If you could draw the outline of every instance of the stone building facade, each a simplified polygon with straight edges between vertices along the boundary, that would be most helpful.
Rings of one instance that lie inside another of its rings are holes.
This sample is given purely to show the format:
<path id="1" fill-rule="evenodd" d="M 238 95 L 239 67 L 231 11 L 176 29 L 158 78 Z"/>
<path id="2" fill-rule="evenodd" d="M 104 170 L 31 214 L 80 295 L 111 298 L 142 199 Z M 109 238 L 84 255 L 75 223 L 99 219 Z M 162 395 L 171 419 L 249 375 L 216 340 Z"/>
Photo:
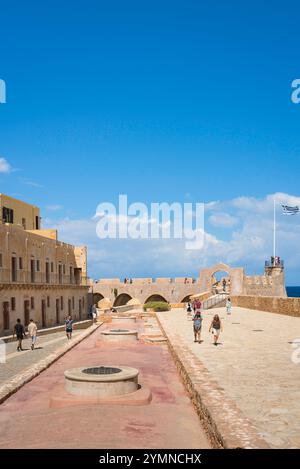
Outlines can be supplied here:
<path id="1" fill-rule="evenodd" d="M 75 320 L 87 318 L 89 282 L 87 276 L 87 250 L 85 246 L 78 247 L 58 241 L 56 230 L 42 230 L 40 224 L 40 212 L 38 208 L 31 205 L 4 195 L 0 194 L 0 335 L 9 334 L 12 330 L 18 316 L 26 326 L 30 318 L 34 319 L 40 327 L 47 327 L 63 323 L 65 316 L 70 313 Z"/>

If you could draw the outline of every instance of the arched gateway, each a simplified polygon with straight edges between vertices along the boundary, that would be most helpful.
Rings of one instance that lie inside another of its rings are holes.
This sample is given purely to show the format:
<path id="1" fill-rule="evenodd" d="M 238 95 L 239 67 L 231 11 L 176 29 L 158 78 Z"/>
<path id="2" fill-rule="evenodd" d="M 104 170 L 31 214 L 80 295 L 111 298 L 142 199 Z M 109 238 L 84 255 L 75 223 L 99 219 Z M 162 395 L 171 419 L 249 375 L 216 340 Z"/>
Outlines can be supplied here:
<path id="1" fill-rule="evenodd" d="M 209 268 L 204 269 L 200 272 L 199 281 L 200 291 L 210 291 L 214 293 L 218 291 L 218 288 L 223 289 L 222 278 L 219 282 L 216 277 L 216 273 L 221 272 L 228 276 L 228 279 L 225 278 L 226 282 L 226 291 L 233 295 L 238 295 L 243 293 L 244 269 L 240 267 L 236 268 L 233 268 L 223 263 L 219 263 Z M 220 287 L 216 288 L 216 284 L 220 283 Z"/>

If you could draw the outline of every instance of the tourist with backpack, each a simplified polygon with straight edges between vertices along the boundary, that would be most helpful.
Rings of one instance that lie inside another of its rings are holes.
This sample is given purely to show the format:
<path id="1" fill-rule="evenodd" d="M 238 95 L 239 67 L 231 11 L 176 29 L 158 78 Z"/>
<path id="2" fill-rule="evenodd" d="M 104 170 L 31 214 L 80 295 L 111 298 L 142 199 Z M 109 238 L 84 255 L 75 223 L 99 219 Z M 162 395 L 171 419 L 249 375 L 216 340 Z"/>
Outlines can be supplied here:
<path id="1" fill-rule="evenodd" d="M 197 311 L 194 316 L 193 319 L 194 340 L 194 342 L 202 343 L 201 342 L 201 337 L 202 321 L 203 319 L 200 311 Z"/>
<path id="2" fill-rule="evenodd" d="M 74 320 L 73 322 L 72 318 L 70 314 L 65 321 L 65 327 L 66 333 L 68 340 L 71 340 L 72 338 L 73 326 Z"/>

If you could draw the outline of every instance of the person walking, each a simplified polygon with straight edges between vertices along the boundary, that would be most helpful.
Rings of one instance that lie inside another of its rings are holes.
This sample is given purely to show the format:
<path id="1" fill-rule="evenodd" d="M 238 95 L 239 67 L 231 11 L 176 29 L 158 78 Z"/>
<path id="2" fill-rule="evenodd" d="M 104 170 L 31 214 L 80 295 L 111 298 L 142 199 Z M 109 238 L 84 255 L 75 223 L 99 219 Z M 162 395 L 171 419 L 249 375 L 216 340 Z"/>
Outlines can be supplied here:
<path id="1" fill-rule="evenodd" d="M 232 314 L 231 313 L 232 304 L 230 298 L 228 298 L 226 302 L 226 310 L 228 315 Z"/>
<path id="2" fill-rule="evenodd" d="M 201 342 L 201 337 L 202 321 L 203 319 L 200 311 L 196 312 L 193 318 L 193 322 L 194 338 L 194 342 L 202 343 Z"/>
<path id="3" fill-rule="evenodd" d="M 198 299 L 196 299 L 193 304 L 194 313 L 196 314 L 198 312 L 202 313 L 201 312 L 201 301 Z"/>
<path id="4" fill-rule="evenodd" d="M 17 351 L 23 351 L 22 346 L 22 342 L 24 337 L 26 336 L 25 331 L 24 325 L 22 324 L 20 319 L 18 318 L 16 323 L 14 327 L 13 336 L 14 339 L 15 334 L 18 342 Z"/>
<path id="5" fill-rule="evenodd" d="M 71 315 L 69 315 L 65 321 L 65 327 L 66 333 L 68 340 L 70 340 L 72 339 L 73 325 L 74 320 L 73 322 Z"/>
<path id="6" fill-rule="evenodd" d="M 38 329 L 36 323 L 32 320 L 34 319 L 30 319 L 30 322 L 28 326 L 28 332 L 31 338 L 31 350 L 34 350 L 35 345 L 37 337 L 37 331 Z"/>
<path id="7" fill-rule="evenodd" d="M 216 346 L 218 342 L 218 339 L 220 335 L 220 332 L 223 331 L 222 324 L 218 314 L 216 314 L 213 319 L 210 326 L 209 331 L 209 332 L 213 331 L 212 332 L 214 336 L 214 345 Z"/>
<path id="8" fill-rule="evenodd" d="M 93 305 L 92 314 L 93 323 L 95 324 L 97 321 L 97 309 L 95 305 Z"/>

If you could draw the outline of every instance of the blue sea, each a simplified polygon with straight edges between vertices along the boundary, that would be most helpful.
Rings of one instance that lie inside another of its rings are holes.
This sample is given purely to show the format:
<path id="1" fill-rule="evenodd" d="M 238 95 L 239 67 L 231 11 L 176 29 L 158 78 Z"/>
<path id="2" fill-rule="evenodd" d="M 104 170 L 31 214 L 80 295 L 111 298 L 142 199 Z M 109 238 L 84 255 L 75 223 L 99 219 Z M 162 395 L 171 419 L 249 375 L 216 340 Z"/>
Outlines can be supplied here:
<path id="1" fill-rule="evenodd" d="M 289 297 L 300 297 L 300 286 L 288 286 L 286 288 L 288 298 Z"/>

